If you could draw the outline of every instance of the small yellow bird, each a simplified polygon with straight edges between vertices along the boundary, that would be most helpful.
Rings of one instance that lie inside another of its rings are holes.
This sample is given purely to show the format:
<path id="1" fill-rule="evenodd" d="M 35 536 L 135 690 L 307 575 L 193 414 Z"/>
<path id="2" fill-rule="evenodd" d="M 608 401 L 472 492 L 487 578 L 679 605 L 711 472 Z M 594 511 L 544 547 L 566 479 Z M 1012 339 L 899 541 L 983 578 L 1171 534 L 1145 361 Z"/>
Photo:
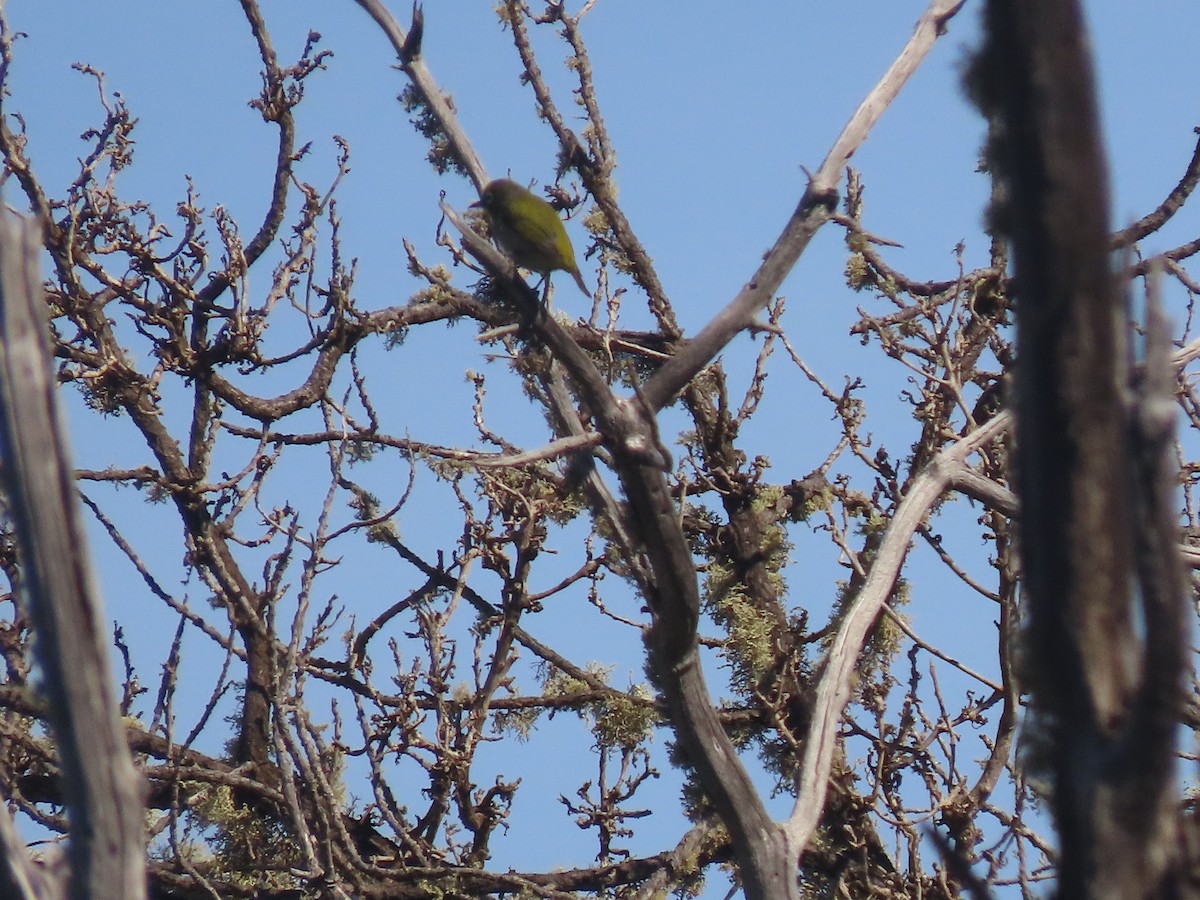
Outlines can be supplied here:
<path id="1" fill-rule="evenodd" d="M 591 296 L 577 265 L 573 248 L 559 215 L 552 205 L 512 180 L 498 179 L 490 182 L 484 187 L 479 201 L 470 205 L 474 208 L 482 208 L 488 216 L 492 236 L 498 246 L 510 256 L 518 266 L 540 274 L 548 281 L 550 272 L 558 269 L 570 273 L 585 296 Z"/>

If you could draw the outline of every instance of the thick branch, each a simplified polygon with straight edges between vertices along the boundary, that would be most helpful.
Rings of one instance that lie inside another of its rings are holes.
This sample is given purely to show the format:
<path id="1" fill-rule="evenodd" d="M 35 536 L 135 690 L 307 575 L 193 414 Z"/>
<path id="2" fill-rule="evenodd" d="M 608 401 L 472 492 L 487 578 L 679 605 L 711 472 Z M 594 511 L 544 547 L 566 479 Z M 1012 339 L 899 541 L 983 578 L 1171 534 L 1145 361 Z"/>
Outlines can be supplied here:
<path id="1" fill-rule="evenodd" d="M 810 182 L 792 216 L 759 267 L 735 298 L 693 339 L 648 380 L 641 391 L 648 408 L 658 409 L 670 402 L 697 373 L 739 332 L 751 326 L 802 254 L 817 231 L 833 215 L 838 201 L 837 186 L 848 160 L 930 50 L 938 37 L 944 33 L 946 22 L 959 11 L 965 0 L 934 0 L 920 18 L 908 44 L 852 116 Z"/>
<path id="2" fill-rule="evenodd" d="M 1108 176 L 1099 123 L 1094 78 L 1081 5 L 1075 0 L 994 0 L 988 5 L 986 42 L 971 76 L 973 86 L 993 123 L 995 167 L 1009 195 L 997 218 L 1012 240 L 1018 301 L 1017 462 L 1023 568 L 1030 609 L 1030 685 L 1053 751 L 1047 760 L 1054 784 L 1053 806 L 1062 844 L 1060 897 L 1160 897 L 1176 791 L 1172 768 L 1175 699 L 1183 672 L 1182 590 L 1170 510 L 1173 481 L 1162 452 L 1170 443 L 1171 375 L 1163 326 L 1148 315 L 1146 400 L 1130 402 L 1129 331 L 1110 260 Z"/>
<path id="3" fill-rule="evenodd" d="M 421 16 L 419 3 L 414 2 L 414 27 L 406 34 L 381 0 L 355 0 L 381 28 L 397 54 L 402 69 L 421 96 L 451 147 L 451 154 L 465 168 L 477 190 L 482 190 L 489 180 L 486 169 L 458 120 L 448 99 L 442 94 L 420 55 L 420 27 Z"/>
<path id="4" fill-rule="evenodd" d="M 866 581 L 848 609 L 829 652 L 817 692 L 810 733 L 805 746 L 797 800 L 786 826 L 789 844 L 799 851 L 806 846 L 820 818 L 838 737 L 838 724 L 849 699 L 854 670 L 868 633 L 893 588 L 915 532 L 961 472 L 967 471 L 966 458 L 1004 433 L 1009 421 L 1008 413 L 1001 413 L 975 432 L 942 450 L 914 481 L 892 518 Z"/>
<path id="5" fill-rule="evenodd" d="M 0 441 L 3 453 L 5 483 L 21 547 L 27 598 L 38 636 L 35 647 L 42 668 L 61 759 L 71 824 L 69 897 L 141 897 L 145 895 L 144 842 L 139 784 L 124 737 L 102 636 L 106 629 L 91 571 L 52 377 L 44 296 L 37 273 L 38 245 L 32 228 L 8 215 L 0 217 Z"/>

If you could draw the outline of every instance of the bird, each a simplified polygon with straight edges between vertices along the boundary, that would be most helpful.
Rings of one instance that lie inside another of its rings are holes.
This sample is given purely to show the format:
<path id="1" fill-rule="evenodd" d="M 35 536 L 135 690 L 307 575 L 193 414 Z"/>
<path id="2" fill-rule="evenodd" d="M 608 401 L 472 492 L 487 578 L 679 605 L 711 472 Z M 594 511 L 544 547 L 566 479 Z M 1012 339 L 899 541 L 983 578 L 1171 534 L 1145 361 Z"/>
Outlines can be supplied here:
<path id="1" fill-rule="evenodd" d="M 471 204 L 471 208 L 480 208 L 487 214 L 492 237 L 498 246 L 510 256 L 518 266 L 541 274 L 548 284 L 550 271 L 558 270 L 569 272 L 585 296 L 591 296 L 578 267 L 572 245 L 557 211 L 550 203 L 510 179 L 496 179 L 485 185 L 478 202 Z"/>

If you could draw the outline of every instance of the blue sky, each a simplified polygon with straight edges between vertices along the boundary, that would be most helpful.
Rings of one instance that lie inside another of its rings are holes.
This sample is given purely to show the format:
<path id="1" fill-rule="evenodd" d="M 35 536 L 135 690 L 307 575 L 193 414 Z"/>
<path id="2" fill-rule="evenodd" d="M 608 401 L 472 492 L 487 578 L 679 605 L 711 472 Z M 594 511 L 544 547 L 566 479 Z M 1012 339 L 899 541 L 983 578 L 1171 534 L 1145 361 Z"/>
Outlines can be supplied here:
<path id="1" fill-rule="evenodd" d="M 906 40 L 923 4 L 893 0 L 791 3 L 687 4 L 600 0 L 586 19 L 585 31 L 607 124 L 619 153 L 617 176 L 626 213 L 657 264 L 684 328 L 694 332 L 735 293 L 781 228 L 805 184 L 804 167 L 815 170 L 848 116 Z M 120 92 L 138 117 L 136 164 L 120 177 L 124 191 L 170 214 L 190 174 L 205 206 L 225 205 L 250 233 L 261 218 L 274 157 L 274 134 L 246 104 L 259 88 L 258 61 L 237 3 L 163 3 L 152 0 L 8 0 L 10 25 L 29 36 L 18 44 L 7 108 L 25 115 L 35 169 L 51 192 L 62 192 L 83 149 L 77 136 L 99 119 L 96 87 L 69 64 L 83 61 L 107 73 L 107 90 Z M 456 176 L 438 177 L 424 161 L 426 147 L 394 99 L 404 84 L 383 38 L 352 0 L 271 0 L 262 5 L 282 62 L 296 57 L 310 29 L 334 52 L 327 71 L 310 78 L 298 113 L 301 141 L 313 141 L 300 173 L 320 186 L 333 177 L 336 133 L 351 144 L 352 170 L 339 193 L 344 253 L 358 258 L 357 302 L 369 310 L 403 302 L 418 285 L 405 271 L 401 238 L 411 238 L 427 262 L 445 261 L 434 243 L 440 190 L 459 208 L 474 200 L 470 185 Z M 954 274 L 953 247 L 963 240 L 968 267 L 986 263 L 988 244 L 979 227 L 989 185 L 975 170 L 984 127 L 958 88 L 958 71 L 975 36 L 979 4 L 972 0 L 853 160 L 866 182 L 866 225 L 873 232 L 904 243 L 886 257 L 913 277 L 944 278 Z M 1200 91 L 1200 6 L 1192 2 L 1096 3 L 1085 4 L 1091 18 L 1114 181 L 1114 217 L 1119 225 L 1152 209 L 1176 182 L 1192 152 Z M 429 0 L 423 55 L 494 176 L 552 180 L 555 150 L 550 134 L 537 120 L 510 41 L 487 3 Z M 417 336 L 400 352 L 365 349 L 364 361 L 385 385 L 380 408 L 390 431 L 438 443 L 474 443 L 466 369 L 489 371 L 489 411 L 511 436 L 536 446 L 541 419 L 484 359 L 468 328 Z M 883 436 L 903 427 L 906 412 L 892 407 L 907 375 L 845 333 L 869 299 L 844 287 L 842 235 L 830 228 L 815 241 L 781 289 L 790 304 L 784 324 L 803 357 L 834 387 L 850 372 L 867 371 L 874 429 Z M 802 476 L 820 462 L 828 441 L 799 439 L 833 429 L 823 403 L 780 362 L 751 435 L 781 481 Z M 922 561 L 909 575 L 923 588 L 910 612 L 917 631 L 935 644 L 961 637 L 951 586 Z M 73 414 L 78 463 L 140 462 L 144 454 L 118 423 Z M 626 680 L 641 680 L 637 647 L 609 648 L 593 633 L 579 634 L 567 609 L 545 615 L 546 637 L 617 667 Z M 839 569 L 825 546 L 798 545 L 794 603 L 827 604 Z M 166 510 L 126 505 L 121 514 L 164 524 L 138 527 L 148 557 L 178 560 L 179 548 Z M 139 600 L 139 582 L 101 553 L 100 570 L 114 618 Z M 569 81 L 555 40 L 538 34 L 543 67 L 569 109 Z M 566 864 L 543 846 L 508 843 L 502 865 Z M 1196 234 L 1197 215 L 1186 210 L 1146 252 Z M 539 734 L 520 753 L 554 753 L 564 734 Z M 725 356 L 735 374 L 755 348 L 742 339 Z M 435 491 L 421 480 L 413 507 L 416 524 Z M 985 661 L 991 648 L 984 615 L 983 641 L 959 649 Z M 638 328 L 648 317 L 628 300 L 621 322 Z M 280 496 L 306 490 L 302 474 L 278 487 Z M 162 631 L 133 636 L 151 652 Z M 410 386 L 438 384 L 438 403 Z M 576 295 L 560 302 L 570 313 L 585 313 Z M 159 629 L 171 620 L 147 610 L 146 619 Z M 664 777 L 663 803 L 673 801 L 673 782 Z M 266 285 L 266 272 L 251 275 L 251 287 Z M 375 475 L 385 490 L 396 470 Z M 584 232 L 569 225 L 579 250 Z M 404 22 L 409 4 L 393 4 Z M 536 789 L 570 793 L 562 784 Z"/>

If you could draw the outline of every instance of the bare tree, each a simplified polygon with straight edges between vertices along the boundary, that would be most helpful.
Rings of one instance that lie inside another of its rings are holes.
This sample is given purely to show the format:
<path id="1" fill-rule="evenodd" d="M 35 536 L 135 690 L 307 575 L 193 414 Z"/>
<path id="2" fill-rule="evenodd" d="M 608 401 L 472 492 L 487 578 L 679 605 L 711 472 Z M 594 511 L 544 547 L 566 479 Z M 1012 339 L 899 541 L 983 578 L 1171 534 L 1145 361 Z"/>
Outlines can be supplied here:
<path id="1" fill-rule="evenodd" d="M 744 286 L 696 335 L 684 334 L 648 250 L 618 199 L 614 159 L 584 38 L 590 9 L 505 0 L 497 7 L 561 163 L 549 199 L 586 223 L 598 290 L 589 320 L 559 317 L 483 234 L 484 222 L 447 203 L 434 257 L 406 241 L 408 270 L 423 286 L 395 307 L 358 295 L 335 201 L 351 157 L 344 142 L 331 184 L 307 184 L 297 170 L 306 147 L 293 113 L 330 58 L 314 33 L 293 62 L 281 62 L 257 0 L 240 2 L 264 75 L 254 106 L 279 139 L 268 208 L 251 232 L 189 188 L 170 217 L 120 193 L 118 174 L 131 164 L 135 115 L 94 70 L 104 108 L 76 177 L 58 192 L 39 179 L 8 84 L 0 140 L 6 181 L 20 190 L 52 265 L 45 295 L 59 377 L 97 414 L 127 422 L 144 462 L 77 471 L 83 505 L 175 626 L 152 662 L 128 650 L 119 612 L 113 644 L 125 671 L 117 692 L 127 738 L 147 786 L 152 896 L 644 896 L 699 891 L 714 867 L 730 864 L 746 897 L 956 897 L 1016 885 L 1025 897 L 1053 878 L 1066 896 L 1187 894 L 1191 824 L 1174 782 L 1175 730 L 1196 702 L 1187 673 L 1184 545 L 1197 526 L 1187 442 L 1169 431 L 1175 409 L 1194 433 L 1200 411 L 1187 368 L 1200 353 L 1189 306 L 1173 339 L 1161 311 L 1127 312 L 1120 295 L 1148 295 L 1152 271 L 1192 297 L 1191 243 L 1117 271 L 1109 257 L 1154 233 L 1188 200 L 1200 174 L 1200 149 L 1163 205 L 1130 228 L 1111 234 L 1082 17 L 1071 0 L 994 3 L 970 83 L 990 121 L 996 202 L 989 265 L 925 282 L 894 267 L 864 218 L 862 179 L 847 163 L 963 4 L 932 0 L 906 46 L 841 131 L 770 250 L 747 268 Z M 909 432 L 888 446 L 872 434 L 861 378 L 831 387 L 799 353 L 778 287 L 823 225 L 845 234 L 847 284 L 868 297 L 851 332 L 909 373 Z M 0 791 L 25 827 L 66 835 L 64 770 L 44 727 L 51 713 L 31 677 L 33 629 L 18 593 L 23 568 L 10 536 L 0 547 L 10 591 L 2 628 Z M 595 854 L 571 868 L 520 871 L 506 863 L 501 839 L 526 796 L 519 771 L 497 771 L 486 751 L 574 717 L 588 726 L 591 776 L 561 791 L 560 816 L 595 836 Z M 448 324 L 497 364 L 473 377 L 475 446 L 444 446 L 422 439 L 421 424 L 380 413 L 387 377 L 363 362 L 370 348 L 428 341 Z M 490 176 L 424 54 L 421 8 L 402 26 L 379 0 L 357 0 L 391 44 L 406 84 L 401 98 L 439 173 L 484 187 Z M 840 427 L 815 469 L 759 455 L 750 435 L 777 355 L 821 398 Z M 902 610 L 921 575 L 907 559 L 915 540 L 946 567 L 975 619 L 995 631 L 995 658 L 986 671 L 919 637 Z M 550 607 L 576 604 L 580 629 L 611 627 L 644 659 L 648 683 L 630 686 L 540 635 Z M 182 571 L 169 578 L 119 513 L 119 487 L 139 490 L 182 534 Z M 584 126 L 573 129 L 533 50 L 539 28 L 564 41 Z M 834 597 L 787 585 L 785 572 L 798 542 L 845 567 Z M 517 435 L 490 420 L 486 391 L 500 381 L 518 385 L 547 428 Z M 645 806 L 652 779 L 668 768 L 681 773 L 683 825 L 665 841 L 645 827 L 664 813 Z M 719 354 L 743 332 L 759 343 L 746 371 L 728 372 Z M 617 329 L 614 310 L 637 299 L 652 315 L 653 330 Z M 413 510 L 418 478 L 439 489 L 436 529 Z M 205 703 L 185 671 L 197 652 L 214 661 Z M 0 79 L 22 47 L 0 21 Z M 961 553 L 944 528 L 970 534 L 990 557 Z M 368 566 L 388 588 L 366 592 L 347 573 Z M 1018 755 L 1016 730 L 1031 688 L 1037 704 Z M 1014 305 L 1023 350 L 1012 404 Z M 429 553 L 411 535 L 422 527 L 448 537 Z M 772 791 L 795 798 L 785 819 L 769 812 Z M 1145 351 L 1128 363 L 1132 328 L 1145 330 Z M 1033 810 L 1048 797 L 1056 828 Z"/>

